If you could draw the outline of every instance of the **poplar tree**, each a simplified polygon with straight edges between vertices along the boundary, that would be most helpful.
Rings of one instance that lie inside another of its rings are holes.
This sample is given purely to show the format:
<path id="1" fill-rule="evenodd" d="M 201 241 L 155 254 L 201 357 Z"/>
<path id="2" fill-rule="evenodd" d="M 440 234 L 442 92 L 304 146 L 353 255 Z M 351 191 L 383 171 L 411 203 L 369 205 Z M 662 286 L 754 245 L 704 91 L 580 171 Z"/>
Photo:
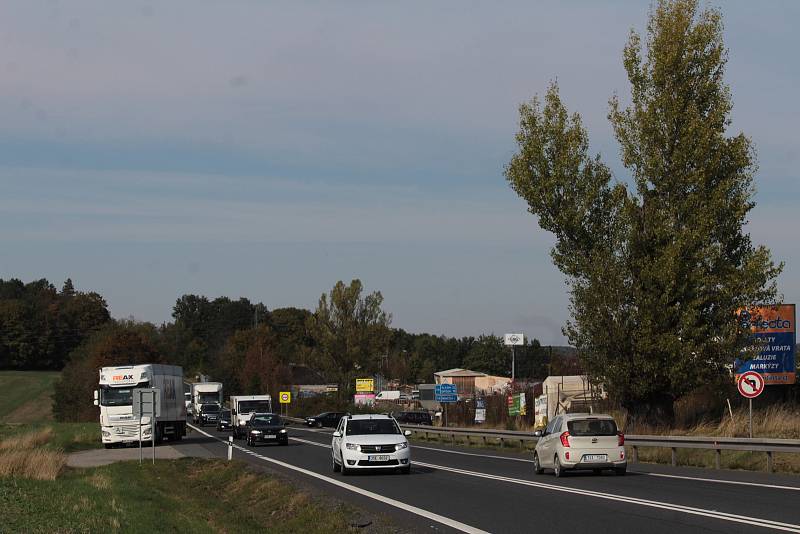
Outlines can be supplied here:
<path id="1" fill-rule="evenodd" d="M 585 369 L 617 398 L 634 421 L 666 425 L 674 420 L 673 401 L 702 385 L 727 380 L 731 364 L 746 340 L 737 327 L 735 312 L 743 306 L 776 301 L 776 279 L 783 265 L 774 263 L 767 248 L 754 245 L 744 227 L 754 203 L 755 152 L 750 139 L 742 133 L 730 134 L 731 93 L 723 78 L 728 54 L 723 42 L 722 16 L 718 9 L 700 7 L 696 0 L 659 0 L 650 13 L 645 39 L 632 30 L 622 56 L 630 87 L 630 104 L 626 106 L 614 95 L 608 116 L 620 146 L 622 163 L 630 175 L 618 181 L 599 155 L 590 156 L 588 135 L 578 114 L 568 112 L 559 95 L 558 85 L 552 83 L 542 101 L 537 97 L 520 107 L 520 130 L 517 135 L 518 150 L 504 171 L 509 184 L 526 202 L 542 228 L 554 234 L 553 262 L 566 277 L 570 293 L 570 318 L 563 331 L 580 352 Z"/>

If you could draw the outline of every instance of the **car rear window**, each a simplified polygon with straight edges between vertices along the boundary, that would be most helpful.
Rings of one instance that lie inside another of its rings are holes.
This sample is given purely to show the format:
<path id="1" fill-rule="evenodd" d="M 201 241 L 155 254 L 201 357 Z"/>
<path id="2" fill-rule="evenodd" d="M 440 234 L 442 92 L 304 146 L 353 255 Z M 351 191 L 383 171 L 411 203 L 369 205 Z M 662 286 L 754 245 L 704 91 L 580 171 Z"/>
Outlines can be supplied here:
<path id="1" fill-rule="evenodd" d="M 610 419 L 579 419 L 568 421 L 567 425 L 570 435 L 578 437 L 583 436 L 613 436 L 617 435 L 617 427 L 614 421 Z"/>

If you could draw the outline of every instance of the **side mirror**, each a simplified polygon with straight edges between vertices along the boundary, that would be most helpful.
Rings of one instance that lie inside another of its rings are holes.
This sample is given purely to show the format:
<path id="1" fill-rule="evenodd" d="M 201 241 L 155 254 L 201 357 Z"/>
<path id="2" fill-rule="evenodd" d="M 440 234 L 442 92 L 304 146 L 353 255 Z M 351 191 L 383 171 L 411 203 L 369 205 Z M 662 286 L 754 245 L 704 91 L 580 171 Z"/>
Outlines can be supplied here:
<path id="1" fill-rule="evenodd" d="M 334 439 L 335 438 L 339 438 L 343 436 L 342 435 L 341 432 L 337 431 L 336 430 L 333 434 Z"/>
<path id="2" fill-rule="evenodd" d="M 538 430 L 534 432 L 534 436 L 537 437 L 541 437 L 543 436 L 543 432 L 540 430 Z"/>
<path id="3" fill-rule="evenodd" d="M 412 435 L 412 432 L 410 430 L 406 430 L 405 432 L 404 430 L 404 436 L 408 436 L 407 437 Z"/>
<path id="4" fill-rule="evenodd" d="M 94 390 L 94 400 L 93 402 L 95 406 L 99 406 L 99 392 L 98 390 Z"/>

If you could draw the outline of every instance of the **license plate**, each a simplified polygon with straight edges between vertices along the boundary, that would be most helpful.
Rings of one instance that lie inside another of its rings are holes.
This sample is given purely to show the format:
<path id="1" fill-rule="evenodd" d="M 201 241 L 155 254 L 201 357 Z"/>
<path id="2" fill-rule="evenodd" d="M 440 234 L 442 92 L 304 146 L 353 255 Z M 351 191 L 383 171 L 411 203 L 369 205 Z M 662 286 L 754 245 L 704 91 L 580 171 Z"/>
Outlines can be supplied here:
<path id="1" fill-rule="evenodd" d="M 265 435 L 265 438 L 268 439 L 275 439 L 277 436 L 274 434 L 270 435 Z"/>
<path id="2" fill-rule="evenodd" d="M 369 456 L 369 461 L 373 461 L 380 462 L 389 461 L 391 456 L 387 455 L 372 455 L 374 456 Z"/>
<path id="3" fill-rule="evenodd" d="M 588 462 L 603 462 L 607 461 L 607 455 L 605 454 L 597 454 L 595 455 L 586 455 L 584 456 L 584 460 Z"/>

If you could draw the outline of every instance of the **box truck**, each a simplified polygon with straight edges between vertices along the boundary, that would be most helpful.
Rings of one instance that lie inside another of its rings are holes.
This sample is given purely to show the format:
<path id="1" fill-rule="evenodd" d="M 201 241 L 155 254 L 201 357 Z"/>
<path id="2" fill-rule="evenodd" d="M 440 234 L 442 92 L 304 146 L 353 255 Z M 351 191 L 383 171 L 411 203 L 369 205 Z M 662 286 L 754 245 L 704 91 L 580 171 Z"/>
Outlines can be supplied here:
<path id="1" fill-rule="evenodd" d="M 271 395 L 250 395 L 248 396 L 230 396 L 231 421 L 233 428 L 233 434 L 235 439 L 239 439 L 245 437 L 245 425 L 253 413 L 272 413 Z"/>
<path id="2" fill-rule="evenodd" d="M 200 423 L 201 409 L 202 405 L 207 404 L 216 404 L 221 408 L 223 401 L 223 387 L 222 383 L 216 382 L 206 382 L 202 383 L 192 383 L 190 387 L 192 406 L 191 412 L 193 416 L 193 420 L 195 424 Z"/>
<path id="3" fill-rule="evenodd" d="M 180 440 L 186 433 L 186 409 L 183 396 L 183 372 L 180 366 L 153 364 L 105 367 L 99 369 L 99 388 L 94 393 L 94 402 L 100 409 L 101 438 L 105 448 L 137 442 L 140 436 L 140 420 L 134 417 L 132 404 L 133 388 L 155 388 L 160 390 L 161 403 L 159 416 L 153 420 L 148 416 L 141 419 L 141 440 L 161 442 L 165 436 L 172 440 Z"/>

